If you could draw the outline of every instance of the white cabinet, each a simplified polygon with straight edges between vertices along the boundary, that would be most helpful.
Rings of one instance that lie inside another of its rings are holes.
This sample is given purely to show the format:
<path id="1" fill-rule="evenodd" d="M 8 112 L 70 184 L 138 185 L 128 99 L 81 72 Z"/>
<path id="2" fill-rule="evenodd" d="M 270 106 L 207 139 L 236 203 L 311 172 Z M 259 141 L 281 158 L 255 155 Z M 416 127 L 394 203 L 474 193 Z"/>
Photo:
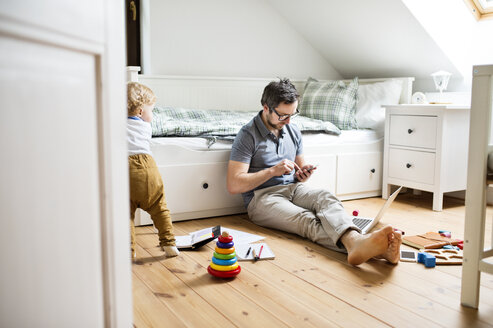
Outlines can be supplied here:
<path id="1" fill-rule="evenodd" d="M 433 210 L 442 211 L 443 193 L 466 189 L 467 157 L 469 130 L 469 108 L 464 106 L 436 104 L 438 105 L 404 105 L 386 106 L 386 117 L 383 174 L 383 188 L 382 197 L 386 199 L 389 195 L 391 185 L 397 185 L 425 191 L 433 192 Z"/>

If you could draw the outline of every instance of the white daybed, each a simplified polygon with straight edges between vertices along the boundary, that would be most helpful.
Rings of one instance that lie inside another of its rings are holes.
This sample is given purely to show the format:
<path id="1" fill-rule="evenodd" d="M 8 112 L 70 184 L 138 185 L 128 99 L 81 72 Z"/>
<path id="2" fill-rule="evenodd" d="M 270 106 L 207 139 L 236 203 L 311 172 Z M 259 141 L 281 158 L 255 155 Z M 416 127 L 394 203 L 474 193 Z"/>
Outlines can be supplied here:
<path id="1" fill-rule="evenodd" d="M 230 153 L 231 143 L 218 142 L 208 149 L 205 138 L 167 138 L 153 138 L 152 151 L 163 178 L 168 206 L 174 221 L 240 213 L 246 212 L 240 195 L 230 195 L 226 189 L 226 171 Z M 303 135 L 305 159 L 309 163 L 319 164 L 316 174 L 307 182 L 316 187 L 328 188 L 342 200 L 376 196 L 381 195 L 382 173 L 383 132 L 368 130 L 351 130 L 342 132 L 341 136 Z M 128 81 L 138 81 L 150 87 L 156 95 L 158 105 L 197 109 L 245 111 L 261 110 L 260 99 L 264 88 L 272 79 L 165 76 L 154 76 L 138 75 L 139 67 L 128 67 Z M 398 78 L 403 81 L 400 103 L 410 103 L 413 78 Z M 136 225 L 152 224 L 146 212 L 139 210 L 136 214 Z M 298 91 L 301 95 L 306 81 L 293 80 Z M 359 79 L 360 84 L 380 82 L 391 79 Z"/>
<path id="2" fill-rule="evenodd" d="M 477 308 L 479 301 L 480 273 L 485 272 L 493 274 L 493 233 L 490 248 L 484 249 L 485 231 L 486 201 L 487 188 L 492 186 L 491 174 L 493 170 L 492 160 L 493 152 L 493 142 L 491 126 L 493 99 L 493 65 L 485 65 L 483 66 L 474 66 L 473 71 L 472 99 L 471 103 L 470 130 L 466 203 L 464 238 L 464 257 L 462 275 L 461 304 L 470 307 Z M 491 178 L 488 181 L 488 170 Z"/>

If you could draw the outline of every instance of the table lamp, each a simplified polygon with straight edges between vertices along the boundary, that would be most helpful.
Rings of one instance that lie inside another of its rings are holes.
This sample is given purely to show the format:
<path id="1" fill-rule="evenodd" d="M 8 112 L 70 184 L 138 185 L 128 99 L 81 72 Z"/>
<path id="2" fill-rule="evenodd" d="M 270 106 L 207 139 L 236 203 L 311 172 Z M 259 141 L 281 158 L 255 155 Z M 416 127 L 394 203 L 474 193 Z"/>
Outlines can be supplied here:
<path id="1" fill-rule="evenodd" d="M 452 74 L 448 72 L 441 70 L 440 71 L 430 74 L 433 78 L 436 89 L 439 90 L 440 94 L 439 99 L 439 103 L 441 103 L 442 99 L 442 95 L 443 91 L 447 89 L 447 86 L 449 81 Z"/>

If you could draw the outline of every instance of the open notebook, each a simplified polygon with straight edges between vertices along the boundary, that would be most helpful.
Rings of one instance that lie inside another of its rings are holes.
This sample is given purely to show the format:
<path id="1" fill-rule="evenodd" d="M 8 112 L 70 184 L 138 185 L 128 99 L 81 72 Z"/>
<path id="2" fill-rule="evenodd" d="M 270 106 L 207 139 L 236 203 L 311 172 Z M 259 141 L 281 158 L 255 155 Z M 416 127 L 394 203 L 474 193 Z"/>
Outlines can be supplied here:
<path id="1" fill-rule="evenodd" d="M 395 199 L 402 188 L 401 186 L 389 197 L 380 210 L 375 218 L 368 218 L 356 216 L 353 216 L 353 223 L 359 228 L 360 228 L 363 234 L 369 233 L 373 229 L 383 216 L 385 212 L 391 204 Z"/>
<path id="2" fill-rule="evenodd" d="M 270 248 L 266 243 L 258 243 L 254 244 L 246 244 L 236 245 L 235 243 L 236 249 L 236 254 L 239 261 L 243 261 L 254 260 L 254 254 L 259 255 L 260 252 L 259 260 L 270 259 L 274 259 L 275 255 Z M 262 252 L 259 251 L 263 245 Z"/>

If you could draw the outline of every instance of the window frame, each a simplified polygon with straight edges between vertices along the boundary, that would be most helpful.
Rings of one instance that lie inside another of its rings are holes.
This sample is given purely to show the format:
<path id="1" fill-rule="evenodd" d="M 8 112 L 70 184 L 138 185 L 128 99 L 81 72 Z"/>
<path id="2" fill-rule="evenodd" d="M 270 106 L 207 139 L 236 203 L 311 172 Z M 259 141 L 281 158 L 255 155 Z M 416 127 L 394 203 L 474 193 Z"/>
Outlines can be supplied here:
<path id="1" fill-rule="evenodd" d="M 493 6 L 483 7 L 483 5 L 481 1 L 477 0 L 464 0 L 464 1 L 471 12 L 476 19 L 477 20 L 489 19 L 493 19 Z"/>

